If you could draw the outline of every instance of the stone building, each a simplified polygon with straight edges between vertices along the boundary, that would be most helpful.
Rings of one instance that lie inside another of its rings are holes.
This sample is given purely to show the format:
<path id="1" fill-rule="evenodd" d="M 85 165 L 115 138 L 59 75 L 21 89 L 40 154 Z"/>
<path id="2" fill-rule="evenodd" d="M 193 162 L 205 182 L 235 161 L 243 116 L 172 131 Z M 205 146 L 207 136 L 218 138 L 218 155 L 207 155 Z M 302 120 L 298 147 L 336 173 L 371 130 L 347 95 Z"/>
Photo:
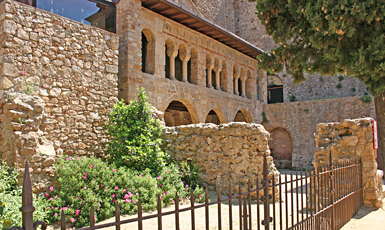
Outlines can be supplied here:
<path id="1" fill-rule="evenodd" d="M 368 91 L 359 81 L 346 76 L 333 78 L 318 76 L 309 76 L 308 81 L 298 86 L 292 85 L 290 76 L 284 74 L 270 75 L 258 69 L 255 56 L 272 48 L 275 44 L 265 33 L 255 14 L 255 4 L 242 0 L 91 0 L 66 1 L 60 0 L 5 0 L 0 3 L 1 50 L 0 55 L 1 72 L 0 87 L 0 144 L 1 158 L 21 166 L 25 159 L 29 160 L 38 180 L 53 174 L 52 167 L 55 156 L 100 154 L 105 146 L 106 140 L 103 126 L 113 105 L 119 97 L 131 101 L 137 93 L 137 87 L 144 87 L 150 98 L 150 103 L 163 112 L 167 127 L 196 123 L 226 123 L 235 121 L 261 123 L 272 133 L 270 143 L 272 154 L 276 161 L 291 167 L 310 167 L 314 156 L 315 145 L 312 137 L 318 123 L 374 115 L 374 103 L 364 103 L 358 98 Z"/>

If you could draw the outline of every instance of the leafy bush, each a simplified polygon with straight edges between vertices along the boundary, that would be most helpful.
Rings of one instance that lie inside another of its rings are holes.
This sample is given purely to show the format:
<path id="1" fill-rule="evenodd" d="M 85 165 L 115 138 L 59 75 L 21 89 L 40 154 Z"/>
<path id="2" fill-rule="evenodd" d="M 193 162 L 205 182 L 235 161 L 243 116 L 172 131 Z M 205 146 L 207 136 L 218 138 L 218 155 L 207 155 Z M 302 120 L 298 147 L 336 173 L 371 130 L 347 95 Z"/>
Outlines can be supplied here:
<path id="1" fill-rule="evenodd" d="M 361 95 L 360 100 L 363 101 L 364 103 L 368 103 L 372 102 L 372 97 L 368 94 L 366 94 L 362 96 Z"/>
<path id="2" fill-rule="evenodd" d="M 340 83 L 339 82 L 336 86 L 337 89 L 341 89 L 342 88 L 342 84 Z"/>
<path id="3" fill-rule="evenodd" d="M 338 75 L 338 80 L 340 81 L 344 80 L 344 78 L 341 74 L 339 77 Z"/>
<path id="4" fill-rule="evenodd" d="M 183 161 L 180 163 L 180 167 L 182 174 L 182 181 L 183 181 L 187 184 L 188 184 L 194 189 L 200 185 L 202 181 L 201 178 L 201 171 L 199 167 L 189 158 L 187 161 Z"/>
<path id="5" fill-rule="evenodd" d="M 297 101 L 296 96 L 292 95 L 291 97 L 290 95 L 290 102 L 294 102 Z"/>
<path id="6" fill-rule="evenodd" d="M 0 161 L 0 229 L 7 229 L 13 226 L 22 226 L 22 214 L 19 209 L 22 205 L 22 195 L 21 197 L 22 190 L 16 185 L 18 173 L 7 165 L 7 164 Z M 46 204 L 47 203 L 44 199 L 35 198 L 33 200 L 33 204 L 36 209 L 34 213 L 34 221 L 39 220 L 43 221 L 47 218 L 45 210 Z"/>
<path id="7" fill-rule="evenodd" d="M 189 198 L 191 190 L 190 186 L 181 181 L 182 174 L 180 174 L 179 169 L 173 165 L 163 168 L 156 177 L 151 176 L 150 171 L 147 170 L 140 172 L 122 167 L 117 167 L 113 164 L 109 165 L 98 158 L 77 158 L 67 158 L 59 159 L 56 167 L 60 185 L 59 189 L 50 188 L 50 192 L 44 195 L 49 203 L 47 209 L 50 224 L 60 221 L 61 210 L 64 210 L 67 222 L 72 223 L 75 227 L 80 227 L 89 225 L 89 217 L 91 204 L 94 208 L 95 212 L 96 221 L 100 221 L 114 216 L 115 206 L 115 201 L 119 202 L 120 208 L 122 214 L 133 214 L 137 212 L 137 203 L 139 198 L 141 198 L 143 210 L 152 210 L 156 209 L 157 201 L 157 195 L 160 194 L 163 206 L 173 204 L 176 191 L 181 200 L 178 202 L 184 202 Z M 197 187 L 194 194 L 198 202 L 202 202 L 204 199 L 202 188 Z"/>
<path id="8" fill-rule="evenodd" d="M 108 148 L 107 153 L 109 155 L 108 162 L 114 163 L 118 166 L 123 166 L 140 171 L 143 171 L 149 169 L 152 175 L 157 175 L 165 165 L 168 158 L 167 154 L 163 153 L 159 146 L 160 142 L 161 126 L 158 120 L 154 119 L 151 115 L 151 108 L 149 103 L 147 103 L 148 98 L 142 87 L 137 96 L 137 101 L 130 101 L 130 105 L 126 105 L 123 100 L 119 101 L 114 107 L 110 115 L 110 119 L 107 126 L 108 132 L 110 134 L 111 138 Z"/>

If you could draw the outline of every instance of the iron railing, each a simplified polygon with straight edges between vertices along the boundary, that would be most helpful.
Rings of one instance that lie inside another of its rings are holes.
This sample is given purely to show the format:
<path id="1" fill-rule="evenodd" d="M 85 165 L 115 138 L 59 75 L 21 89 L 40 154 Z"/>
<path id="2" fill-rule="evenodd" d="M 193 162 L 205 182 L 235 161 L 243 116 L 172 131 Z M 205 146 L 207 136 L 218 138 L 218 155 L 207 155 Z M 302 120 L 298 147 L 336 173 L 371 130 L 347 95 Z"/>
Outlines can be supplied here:
<path id="1" fill-rule="evenodd" d="M 326 229 L 339 229 L 354 216 L 362 205 L 363 198 L 362 181 L 362 170 L 360 161 L 351 161 L 346 163 L 335 165 L 331 161 L 327 167 L 322 167 L 316 170 L 298 171 L 276 177 L 269 175 L 266 156 L 264 156 L 263 167 L 263 179 L 255 178 L 254 183 L 249 178 L 246 191 L 242 193 L 242 184 L 238 183 L 238 194 L 232 194 L 232 184 L 228 183 L 228 197 L 222 198 L 221 185 L 217 185 L 217 200 L 209 203 L 209 194 L 206 187 L 205 194 L 205 203 L 196 205 L 194 194 L 191 190 L 190 207 L 180 208 L 179 203 L 175 202 L 175 210 L 163 212 L 160 196 L 158 198 L 157 213 L 144 216 L 140 199 L 138 201 L 138 217 L 125 220 L 120 220 L 120 209 L 117 201 L 115 205 L 115 222 L 95 225 L 93 208 L 91 204 L 90 217 L 90 226 L 81 230 L 89 230 L 105 228 L 114 226 L 118 230 L 120 230 L 122 224 L 137 223 L 137 229 L 142 230 L 144 220 L 157 219 L 157 229 L 163 229 L 162 218 L 171 215 L 175 215 L 175 229 L 179 230 L 181 226 L 180 221 L 180 214 L 184 212 L 190 212 L 191 229 L 196 229 L 196 209 L 204 208 L 205 229 L 210 229 L 210 206 L 217 206 L 217 218 L 216 222 L 218 229 L 223 229 L 222 222 L 226 217 L 230 230 L 237 228 L 241 230 L 252 229 L 263 229 L 267 230 L 274 229 L 313 229 L 317 230 Z M 25 177 L 23 188 L 23 205 L 21 209 L 23 216 L 23 227 L 13 227 L 9 230 L 23 229 L 28 230 L 36 229 L 36 225 L 42 225 L 42 229 L 46 229 L 46 223 L 39 221 L 33 223 L 32 190 L 28 166 L 26 162 Z M 66 225 L 64 212 L 62 209 L 60 226 L 62 230 L 66 229 Z M 234 216 L 233 203 L 238 203 L 239 217 Z M 222 205 L 228 206 L 228 216 L 222 216 Z M 179 200 L 178 194 L 175 194 L 175 201 Z M 239 223 L 235 226 L 235 218 Z"/>

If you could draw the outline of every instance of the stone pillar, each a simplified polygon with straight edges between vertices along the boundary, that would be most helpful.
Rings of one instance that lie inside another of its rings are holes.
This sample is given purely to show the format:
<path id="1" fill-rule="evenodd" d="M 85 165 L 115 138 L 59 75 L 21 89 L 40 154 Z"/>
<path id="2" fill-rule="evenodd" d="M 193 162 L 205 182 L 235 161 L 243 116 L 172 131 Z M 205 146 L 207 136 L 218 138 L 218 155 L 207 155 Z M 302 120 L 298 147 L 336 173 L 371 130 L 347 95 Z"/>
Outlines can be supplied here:
<path id="1" fill-rule="evenodd" d="M 180 57 L 183 63 L 182 70 L 182 82 L 187 82 L 188 80 L 188 65 L 187 67 L 188 62 L 190 59 L 190 54 L 189 56 L 186 52 L 185 54 L 180 55 Z"/>
<path id="2" fill-rule="evenodd" d="M 211 63 L 207 63 L 206 65 L 207 73 L 207 86 L 208 88 L 212 88 L 212 70 L 214 67 L 215 66 Z"/>
<path id="3" fill-rule="evenodd" d="M 214 70 L 216 74 L 216 88 L 214 88 L 218 90 L 222 89 L 220 87 L 220 72 L 221 74 L 222 66 L 220 65 L 216 66 L 215 66 Z"/>
<path id="4" fill-rule="evenodd" d="M 246 97 L 246 83 L 245 85 L 247 77 L 248 76 L 243 75 L 245 76 L 241 76 L 242 91 L 242 95 L 240 96 L 245 97 Z"/>
<path id="5" fill-rule="evenodd" d="M 138 91 L 134 90 L 130 93 L 129 89 L 136 89 L 142 84 L 142 73 L 141 71 L 142 67 L 141 58 L 136 55 L 131 54 L 141 54 L 141 33 L 142 29 L 141 26 L 142 22 L 141 17 L 141 0 L 126 0 L 124 1 L 120 1 L 116 6 L 117 16 L 116 14 L 117 22 L 116 30 L 119 37 L 119 69 L 118 76 L 119 98 L 123 98 L 127 101 L 134 98 Z"/>
<path id="6" fill-rule="evenodd" d="M 178 51 L 175 45 L 174 44 L 172 45 L 167 46 L 167 54 L 170 59 L 170 78 L 171 80 L 175 80 L 175 59 L 178 53 Z"/>
<path id="7" fill-rule="evenodd" d="M 377 158 L 377 150 L 373 148 L 373 118 L 362 118 L 353 120 L 347 119 L 338 123 L 321 123 L 317 125 L 315 137 L 316 146 L 314 159 L 313 163 L 316 168 L 327 166 L 330 160 L 330 154 L 334 162 L 337 164 L 360 159 L 362 163 L 363 204 L 365 205 L 377 207 L 382 207 L 383 192 L 382 184 L 383 170 L 377 170 L 376 156 Z"/>
<path id="8" fill-rule="evenodd" d="M 238 80 L 240 75 L 238 74 L 240 73 L 235 73 L 234 76 L 234 86 L 235 90 L 234 88 L 235 93 L 233 94 L 238 95 L 239 95 L 238 88 Z"/>

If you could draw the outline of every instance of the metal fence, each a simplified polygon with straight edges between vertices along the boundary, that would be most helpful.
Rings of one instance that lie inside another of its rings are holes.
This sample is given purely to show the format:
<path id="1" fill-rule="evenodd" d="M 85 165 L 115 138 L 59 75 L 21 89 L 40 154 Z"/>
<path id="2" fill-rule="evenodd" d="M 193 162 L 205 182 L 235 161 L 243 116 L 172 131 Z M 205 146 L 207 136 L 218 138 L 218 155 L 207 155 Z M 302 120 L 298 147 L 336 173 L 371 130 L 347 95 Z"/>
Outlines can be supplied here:
<path id="1" fill-rule="evenodd" d="M 272 175 L 269 176 L 266 156 L 264 156 L 263 171 L 263 179 L 255 178 L 254 182 L 249 178 L 247 185 L 247 191 L 243 192 L 241 183 L 238 184 L 238 194 L 232 194 L 232 183 L 228 185 L 227 197 L 222 197 L 221 186 L 217 185 L 217 200 L 209 202 L 209 194 L 206 187 L 205 194 L 205 203 L 196 205 L 193 192 L 191 192 L 190 207 L 180 208 L 179 203 L 175 202 L 175 210 L 162 212 L 161 198 L 158 196 L 157 214 L 143 216 L 141 200 L 137 201 L 138 209 L 138 217 L 125 220 L 120 220 L 120 211 L 118 202 L 116 201 L 115 222 L 105 224 L 95 225 L 94 218 L 94 211 L 92 205 L 90 212 L 90 226 L 81 230 L 89 230 L 105 228 L 114 226 L 116 230 L 120 230 L 122 225 L 130 223 L 136 223 L 139 230 L 143 229 L 143 221 L 156 218 L 158 230 L 163 229 L 162 218 L 171 215 L 175 215 L 175 229 L 181 229 L 180 214 L 184 212 L 190 212 L 189 218 L 192 230 L 196 229 L 196 209 L 204 208 L 205 229 L 210 229 L 210 206 L 217 209 L 217 218 L 215 222 L 217 229 L 223 229 L 222 223 L 225 218 L 229 229 L 238 229 L 242 230 L 251 229 L 275 229 L 313 229 L 317 230 L 330 229 L 339 229 L 354 216 L 362 205 L 363 198 L 362 181 L 362 167 L 360 161 L 348 162 L 336 165 L 330 162 L 328 166 L 314 170 L 298 171 L 283 175 L 277 178 Z M 13 227 L 9 230 L 23 229 L 28 230 L 36 229 L 39 224 L 45 230 L 47 225 L 40 221 L 33 223 L 32 189 L 27 162 L 23 190 L 23 204 L 20 210 L 23 214 L 23 227 Z M 66 225 L 64 211 L 62 211 L 60 226 L 62 230 L 66 229 Z M 225 204 L 228 209 L 228 215 L 222 215 L 222 208 Z M 179 200 L 176 193 L 174 201 Z M 234 211 L 238 212 L 238 215 L 234 215 Z M 234 206 L 238 205 L 237 211 Z M 233 219 L 237 219 L 236 224 Z"/>

